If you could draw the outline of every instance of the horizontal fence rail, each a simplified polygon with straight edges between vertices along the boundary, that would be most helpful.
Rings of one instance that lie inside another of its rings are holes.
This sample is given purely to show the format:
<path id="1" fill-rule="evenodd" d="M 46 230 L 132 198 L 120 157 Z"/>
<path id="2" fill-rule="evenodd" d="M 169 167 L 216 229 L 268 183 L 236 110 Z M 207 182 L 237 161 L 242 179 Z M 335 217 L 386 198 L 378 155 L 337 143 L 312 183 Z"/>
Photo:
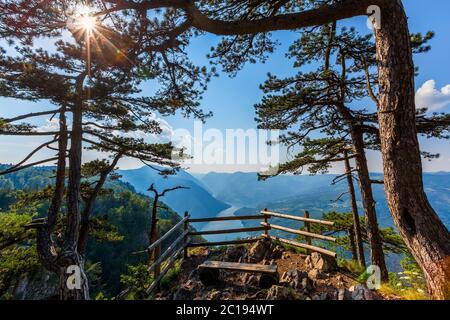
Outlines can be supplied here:
<path id="1" fill-rule="evenodd" d="M 265 237 L 286 244 L 301 248 L 306 249 L 308 254 L 311 252 L 316 252 L 336 258 L 336 253 L 332 251 L 316 246 L 312 245 L 312 238 L 332 242 L 336 242 L 336 238 L 311 232 L 311 224 L 317 224 L 324 225 L 329 227 L 334 226 L 334 222 L 316 219 L 310 219 L 308 210 L 304 213 L 304 217 L 283 214 L 269 211 L 266 209 L 260 212 L 265 218 L 261 225 L 270 229 L 269 230 L 273 229 L 305 237 L 307 244 L 298 241 L 290 240 L 279 237 L 275 237 L 271 235 L 266 231 L 263 235 Z M 274 224 L 269 223 L 268 219 L 272 217 L 303 222 L 305 230 L 298 230 Z"/>
<path id="2" fill-rule="evenodd" d="M 263 231 L 267 229 L 267 227 L 263 226 L 261 227 L 240 228 L 234 229 L 213 230 L 210 230 L 194 232 L 189 233 L 188 235 L 192 236 L 205 235 L 228 234 L 235 233 L 241 233 L 252 232 Z"/>
<path id="3" fill-rule="evenodd" d="M 248 215 L 246 216 L 228 216 L 222 217 L 202 218 L 190 219 L 187 221 L 191 223 L 210 222 L 227 221 L 246 220 L 260 220 L 265 218 L 260 215 Z"/>
<path id="4" fill-rule="evenodd" d="M 331 237 L 309 232 L 298 230 L 293 229 L 277 225 L 262 222 L 261 224 L 266 227 L 270 229 L 275 229 L 279 230 L 298 235 L 314 238 L 327 241 L 336 242 L 336 238 Z"/>
<path id="5" fill-rule="evenodd" d="M 314 219 L 297 216 L 283 214 L 274 212 L 266 211 L 261 211 L 261 214 L 264 215 L 281 218 L 292 220 L 300 221 L 303 222 L 307 222 L 325 225 L 328 226 L 333 226 L 334 222 L 323 220 Z"/>
<path id="6" fill-rule="evenodd" d="M 334 258 L 336 258 L 337 254 L 336 253 L 329 250 L 318 247 L 312 245 L 306 244 L 291 240 L 284 239 L 279 237 L 262 235 L 264 236 L 262 237 L 270 238 L 271 240 L 278 241 L 282 243 L 301 248 L 316 252 L 321 253 L 325 255 L 330 256 Z"/>

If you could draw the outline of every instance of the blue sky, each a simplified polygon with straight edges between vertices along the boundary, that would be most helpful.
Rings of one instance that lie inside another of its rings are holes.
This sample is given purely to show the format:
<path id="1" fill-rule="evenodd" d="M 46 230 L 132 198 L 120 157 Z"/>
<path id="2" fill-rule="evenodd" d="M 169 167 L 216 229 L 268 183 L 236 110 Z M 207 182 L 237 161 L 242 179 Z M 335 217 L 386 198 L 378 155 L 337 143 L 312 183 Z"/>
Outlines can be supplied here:
<path id="1" fill-rule="evenodd" d="M 299 35 L 292 32 L 276 32 L 273 36 L 282 43 L 265 64 L 246 65 L 244 69 L 233 79 L 222 73 L 219 78 L 214 78 L 210 84 L 202 102 L 203 110 L 212 110 L 215 115 L 206 122 L 205 129 L 214 128 L 223 132 L 227 129 L 247 129 L 256 127 L 254 110 L 253 105 L 261 100 L 262 94 L 258 87 L 266 78 L 268 72 L 281 76 L 287 76 L 293 74 L 292 64 L 284 57 L 288 47 Z M 431 41 L 432 51 L 415 57 L 415 62 L 420 68 L 420 74 L 416 79 L 416 89 L 420 88 L 426 84 L 421 90 L 422 101 L 435 104 L 439 111 L 450 111 L 450 87 L 445 88 L 450 84 L 450 43 L 449 39 L 450 23 L 448 15 L 450 11 L 450 1 L 446 0 L 405 0 L 404 2 L 409 19 L 410 28 L 411 32 L 424 32 L 431 30 L 436 32 L 436 37 Z M 21 159 L 40 139 L 11 138 L 1 136 L 0 153 L 2 157 L 2 162 L 15 162 Z M 421 140 L 421 146 L 423 150 L 441 153 L 441 158 L 430 163 L 424 162 L 425 171 L 450 171 L 450 141 Z M 206 57 L 210 47 L 219 41 L 216 36 L 207 35 L 195 40 L 189 49 L 192 60 L 201 65 L 208 65 Z M 19 102 L 4 99 L 0 99 L 1 117 L 7 117 L 37 109 L 41 110 L 48 107 L 45 102 L 35 104 Z M 164 118 L 172 129 L 185 128 L 192 132 L 193 124 L 193 119 L 187 119 L 177 115 Z M 362 32 L 370 32 L 366 26 L 366 20 L 363 16 L 342 22 L 349 26 L 355 26 Z M 230 167 L 224 168 L 217 166 L 198 166 L 192 170 L 199 172 L 214 171 L 230 171 L 243 169 Z M 379 154 L 371 152 L 369 156 L 371 171 L 382 171 Z M 121 165 L 125 168 L 139 165 L 130 161 L 126 161 Z M 153 83 L 144 86 L 145 91 L 151 92 Z M 335 167 L 334 171 L 341 171 L 340 167 Z M 44 124 L 45 119 L 41 119 L 39 124 Z"/>

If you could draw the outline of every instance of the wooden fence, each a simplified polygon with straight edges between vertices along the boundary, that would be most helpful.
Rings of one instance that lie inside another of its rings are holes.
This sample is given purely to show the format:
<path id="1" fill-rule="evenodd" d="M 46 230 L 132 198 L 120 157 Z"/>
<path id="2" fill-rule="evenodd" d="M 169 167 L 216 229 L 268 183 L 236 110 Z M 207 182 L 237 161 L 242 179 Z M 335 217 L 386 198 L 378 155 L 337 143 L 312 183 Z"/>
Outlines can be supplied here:
<path id="1" fill-rule="evenodd" d="M 170 269 L 181 254 L 182 252 L 184 258 L 188 258 L 188 248 L 197 247 L 207 247 L 231 245 L 253 243 L 265 238 L 268 238 L 292 246 L 305 249 L 309 252 L 316 252 L 336 258 L 336 253 L 320 247 L 312 245 L 312 239 L 316 239 L 325 241 L 336 242 L 335 238 L 311 232 L 310 228 L 311 224 L 318 224 L 330 227 L 335 223 L 328 221 L 315 219 L 311 219 L 306 211 L 303 217 L 284 214 L 269 211 L 265 209 L 259 215 L 237 216 L 206 218 L 190 218 L 189 214 L 186 212 L 183 219 L 179 222 L 171 229 L 146 249 L 150 252 L 161 246 L 164 240 L 175 234 L 182 228 L 182 232 L 163 253 L 156 257 L 152 265 L 148 267 L 149 272 L 154 272 L 155 279 L 147 290 L 147 294 L 159 287 L 160 282 Z M 213 222 L 238 221 L 247 221 L 249 220 L 261 220 L 260 226 L 229 229 L 206 230 L 202 231 L 194 231 L 190 228 L 190 224 Z M 199 236 L 225 234 L 233 234 L 255 232 L 263 231 L 260 236 L 226 241 L 208 242 L 190 242 L 190 236 Z M 276 218 L 302 222 L 305 230 L 294 229 L 271 223 L 270 218 Z M 305 237 L 306 243 L 287 239 L 277 236 L 271 235 L 269 230 L 277 230 L 288 233 Z M 162 266 L 165 267 L 159 272 Z"/>

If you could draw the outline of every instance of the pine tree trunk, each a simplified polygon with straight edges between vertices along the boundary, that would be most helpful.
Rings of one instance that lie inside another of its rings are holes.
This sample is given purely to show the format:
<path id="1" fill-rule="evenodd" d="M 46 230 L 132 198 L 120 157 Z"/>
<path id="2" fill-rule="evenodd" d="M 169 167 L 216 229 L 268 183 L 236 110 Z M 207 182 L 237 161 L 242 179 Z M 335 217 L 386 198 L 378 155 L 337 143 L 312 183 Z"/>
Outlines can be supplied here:
<path id="1" fill-rule="evenodd" d="M 353 220 L 354 232 L 353 231 L 355 245 L 357 253 L 357 260 L 362 268 L 366 266 L 364 248 L 362 239 L 360 222 L 358 209 L 353 181 L 352 168 L 349 161 L 347 151 L 344 155 L 345 159 L 345 166 L 347 174 L 347 179 L 352 209 L 353 216 Z"/>
<path id="2" fill-rule="evenodd" d="M 354 261 L 358 261 L 358 255 L 356 243 L 355 236 L 354 228 L 349 228 L 347 231 L 350 243 L 350 245 L 352 256 L 352 260 Z"/>
<path id="3" fill-rule="evenodd" d="M 387 200 L 394 222 L 414 257 L 424 272 L 430 294 L 437 299 L 450 298 L 450 234 L 430 205 L 423 189 L 421 158 L 415 122 L 415 101 L 414 68 L 407 19 L 401 1 L 392 1 L 386 3 L 381 9 L 381 29 L 376 31 L 377 57 L 379 62 L 380 100 L 378 113 L 380 128 L 380 136 L 384 170 L 385 188 Z"/>
<path id="4" fill-rule="evenodd" d="M 81 258 L 81 256 L 71 251 L 68 251 L 61 253 L 59 260 L 60 265 L 58 274 L 59 282 L 60 300 L 89 300 L 89 291 L 88 280 L 86 275 L 84 271 L 84 264 Z M 73 283 L 73 277 L 77 277 L 79 282 L 80 287 L 71 287 L 69 282 Z M 75 266 L 78 268 L 79 272 L 74 269 L 70 271 L 69 267 L 72 267 Z"/>
<path id="5" fill-rule="evenodd" d="M 60 270 L 59 274 L 60 278 L 60 294 L 62 299 L 73 299 L 80 300 L 89 299 L 89 295 L 87 279 L 84 272 L 84 265 L 81 260 L 77 247 L 78 243 L 81 217 L 80 210 L 81 169 L 82 161 L 82 123 L 83 101 L 83 85 L 86 75 L 83 73 L 78 76 L 76 88 L 77 98 L 72 110 L 73 117 L 71 134 L 70 136 L 71 146 L 69 154 L 69 166 L 67 200 L 67 210 L 66 227 L 63 252 L 60 255 L 59 259 Z M 82 287 L 78 290 L 71 290 L 64 285 L 68 275 L 66 274 L 68 266 L 79 266 L 82 277 Z"/>
<path id="6" fill-rule="evenodd" d="M 371 252 L 371 263 L 379 267 L 381 272 L 381 281 L 388 281 L 388 271 L 385 263 L 385 259 L 382 245 L 382 241 L 379 230 L 375 207 L 375 202 L 373 198 L 372 188 L 368 166 L 364 146 L 363 136 L 360 130 L 353 126 L 351 134 L 356 155 L 356 161 L 360 188 L 362 200 L 365 213 L 365 220 Z"/>
<path id="7" fill-rule="evenodd" d="M 356 162 L 358 170 L 359 183 L 365 215 L 365 221 L 371 252 L 371 259 L 372 265 L 376 265 L 380 268 L 381 276 L 381 281 L 387 282 L 389 276 L 385 261 L 381 238 L 379 231 L 375 207 L 375 202 L 373 197 L 369 172 L 365 151 L 365 147 L 362 133 L 351 112 L 345 105 L 346 81 L 346 68 L 345 52 L 341 52 L 341 64 L 342 68 L 341 81 L 341 102 L 336 106 L 349 127 L 356 157 Z"/>

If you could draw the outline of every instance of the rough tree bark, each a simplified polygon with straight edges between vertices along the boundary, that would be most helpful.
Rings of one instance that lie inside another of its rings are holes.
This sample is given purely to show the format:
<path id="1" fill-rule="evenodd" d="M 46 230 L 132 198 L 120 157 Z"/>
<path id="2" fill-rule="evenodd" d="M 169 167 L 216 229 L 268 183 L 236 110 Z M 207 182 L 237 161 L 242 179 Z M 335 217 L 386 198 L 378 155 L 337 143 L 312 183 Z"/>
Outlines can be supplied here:
<path id="1" fill-rule="evenodd" d="M 355 236 L 355 232 L 353 228 L 349 228 L 347 231 L 350 243 L 350 245 L 352 256 L 352 260 L 354 261 L 358 261 L 358 255 L 356 241 Z"/>
<path id="2" fill-rule="evenodd" d="M 386 282 L 388 281 L 389 276 L 385 261 L 381 236 L 380 236 L 375 207 L 375 202 L 373 198 L 371 181 L 364 147 L 365 148 L 362 131 L 359 127 L 361 125 L 356 122 L 350 110 L 345 106 L 346 94 L 346 69 L 347 71 L 345 52 L 341 50 L 341 65 L 342 69 L 341 76 L 341 101 L 337 104 L 337 108 L 346 123 L 349 127 L 355 155 L 361 195 L 365 214 L 365 220 L 371 253 L 371 263 L 380 268 L 381 277 L 381 281 Z"/>
<path id="3" fill-rule="evenodd" d="M 344 154 L 345 158 L 345 168 L 347 175 L 347 179 L 349 191 L 350 198 L 352 207 L 353 219 L 354 232 L 353 233 L 355 245 L 355 250 L 357 253 L 357 259 L 361 267 L 366 267 L 364 248 L 361 233 L 361 229 L 358 208 L 357 204 L 352 172 L 352 167 L 351 167 L 347 152 Z"/>
<path id="4" fill-rule="evenodd" d="M 84 263 L 82 257 L 78 251 L 78 240 L 79 236 L 81 215 L 80 214 L 80 200 L 82 153 L 82 117 L 84 100 L 83 93 L 84 95 L 83 84 L 87 74 L 83 72 L 76 78 L 76 100 L 72 109 L 72 116 L 71 145 L 69 153 L 69 165 L 67 199 L 67 206 L 66 229 L 64 242 L 64 246 L 59 256 L 60 295 L 62 300 L 82 300 L 89 299 L 89 291 L 87 278 L 84 272 Z M 68 278 L 72 275 L 67 273 L 68 266 L 75 266 L 80 270 L 81 280 L 81 288 L 73 290 L 66 285 Z"/>
<path id="5" fill-rule="evenodd" d="M 365 219 L 368 237 L 370 243 L 371 255 L 371 263 L 376 266 L 380 267 L 382 281 L 388 281 L 388 271 L 385 263 L 385 259 L 382 245 L 382 241 L 379 230 L 375 207 L 375 202 L 373 198 L 372 187 L 364 146 L 363 135 L 360 129 L 357 128 L 357 125 L 352 124 L 351 133 L 354 148 L 357 155 L 355 159 L 356 161 L 360 189 L 363 205 L 365 212 Z"/>
<path id="6" fill-rule="evenodd" d="M 384 166 L 385 188 L 388 204 L 394 221 L 405 242 L 424 272 L 430 294 L 437 299 L 450 298 L 450 234 L 431 206 L 423 190 L 422 167 L 416 128 L 414 71 L 407 19 L 401 1 L 391 1 L 384 4 L 381 9 L 381 28 L 376 31 L 377 57 L 379 64 L 380 101 L 378 113 L 380 130 L 381 148 Z"/>

